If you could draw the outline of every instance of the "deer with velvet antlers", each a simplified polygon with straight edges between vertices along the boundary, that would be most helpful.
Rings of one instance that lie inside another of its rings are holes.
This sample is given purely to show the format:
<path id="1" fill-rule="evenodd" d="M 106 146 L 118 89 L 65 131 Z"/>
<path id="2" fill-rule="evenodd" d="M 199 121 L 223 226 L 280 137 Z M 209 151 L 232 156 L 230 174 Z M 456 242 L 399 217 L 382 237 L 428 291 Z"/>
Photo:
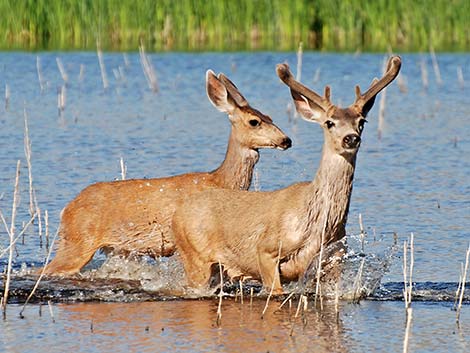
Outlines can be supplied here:
<path id="1" fill-rule="evenodd" d="M 275 148 L 285 150 L 291 146 L 291 141 L 273 122 L 270 117 L 252 108 L 234 84 L 223 74 L 216 75 L 209 69 L 206 74 L 206 89 L 209 100 L 219 110 L 228 114 L 232 126 L 224 162 L 217 169 L 211 172 L 190 173 L 166 178 L 152 179 L 138 179 L 96 183 L 87 187 L 62 210 L 59 232 L 60 238 L 55 257 L 46 267 L 45 273 L 49 275 L 70 275 L 76 273 L 91 260 L 97 250 L 105 249 L 114 253 L 128 255 L 171 256 L 175 250 L 175 245 L 171 230 L 171 222 L 177 201 L 205 188 L 222 188 L 238 190 L 247 190 L 250 186 L 255 165 L 259 158 L 258 148 Z"/>
<path id="2" fill-rule="evenodd" d="M 281 278 L 291 280 L 302 276 L 322 247 L 342 239 L 346 234 L 345 230 L 352 189 L 356 158 L 366 117 L 373 105 L 377 94 L 393 81 L 398 74 L 401 66 L 401 60 L 397 55 L 389 59 L 386 74 L 379 80 L 375 79 L 363 95 L 357 85 L 355 102 L 347 108 L 340 108 L 330 101 L 330 88 L 326 86 L 324 96 L 320 96 L 294 79 L 287 64 L 278 64 L 276 73 L 290 89 L 297 111 L 307 121 L 318 123 L 323 128 L 324 138 L 321 161 L 313 181 L 295 184 L 280 190 L 269 192 L 254 192 L 223 190 L 207 190 L 184 200 L 175 213 L 173 220 L 174 235 L 190 286 L 197 288 L 208 285 L 213 264 L 221 263 L 229 278 L 246 277 L 261 279 L 265 289 L 271 288 L 276 295 L 282 293 Z"/>

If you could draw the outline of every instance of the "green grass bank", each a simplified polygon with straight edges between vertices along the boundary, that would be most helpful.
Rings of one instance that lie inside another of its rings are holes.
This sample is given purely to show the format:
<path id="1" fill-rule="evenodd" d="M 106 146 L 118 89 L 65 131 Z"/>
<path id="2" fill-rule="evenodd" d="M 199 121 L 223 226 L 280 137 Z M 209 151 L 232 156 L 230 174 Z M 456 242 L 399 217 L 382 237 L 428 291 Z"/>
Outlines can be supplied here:
<path id="1" fill-rule="evenodd" d="M 470 0 L 249 0 L 18 0 L 0 0 L 0 50 L 95 50 L 98 37 L 104 50 L 136 50 L 141 40 L 149 51 L 175 51 L 295 50 L 301 40 L 306 50 L 345 51 L 386 51 L 390 46 L 393 50 L 406 51 L 427 51 L 431 46 L 437 51 L 470 51 Z"/>

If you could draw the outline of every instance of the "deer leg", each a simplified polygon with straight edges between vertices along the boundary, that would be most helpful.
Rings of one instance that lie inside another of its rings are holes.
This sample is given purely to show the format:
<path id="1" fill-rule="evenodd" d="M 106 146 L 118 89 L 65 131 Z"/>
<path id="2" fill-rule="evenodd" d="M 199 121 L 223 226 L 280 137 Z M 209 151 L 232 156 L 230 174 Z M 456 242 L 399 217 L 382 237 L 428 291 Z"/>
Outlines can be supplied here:
<path id="1" fill-rule="evenodd" d="M 72 275 L 78 273 L 93 257 L 97 249 L 92 246 L 92 244 L 85 244 L 82 242 L 77 243 L 62 239 L 59 245 L 54 258 L 50 263 L 46 265 L 45 272 L 46 275 Z M 38 270 L 39 274 L 42 270 L 42 269 Z"/>
<path id="2" fill-rule="evenodd" d="M 266 253 L 258 251 L 258 262 L 259 270 L 261 277 L 263 285 L 267 290 L 273 289 L 273 294 L 278 295 L 283 294 L 283 290 L 280 281 L 279 270 L 277 267 L 277 258 L 272 256 L 272 254 Z"/>

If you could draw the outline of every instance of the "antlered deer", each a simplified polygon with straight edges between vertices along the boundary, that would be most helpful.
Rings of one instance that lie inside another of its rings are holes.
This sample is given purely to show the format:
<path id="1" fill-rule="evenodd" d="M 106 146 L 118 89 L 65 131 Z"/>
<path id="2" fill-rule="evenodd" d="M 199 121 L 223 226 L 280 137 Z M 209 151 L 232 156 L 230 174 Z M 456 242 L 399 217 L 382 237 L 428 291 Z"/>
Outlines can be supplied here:
<path id="1" fill-rule="evenodd" d="M 397 55 L 389 60 L 386 74 L 379 80 L 375 80 L 363 95 L 356 85 L 356 100 L 350 107 L 340 108 L 330 102 L 330 89 L 327 85 L 323 98 L 294 79 L 286 63 L 277 66 L 277 74 L 290 89 L 298 112 L 308 121 L 319 123 L 324 132 L 324 142 L 320 166 L 313 181 L 295 184 L 280 190 L 269 192 L 256 192 L 221 190 L 207 190 L 184 200 L 175 213 L 173 224 L 174 234 L 190 287 L 204 287 L 210 279 L 212 265 L 220 262 L 229 277 L 250 277 L 261 280 L 265 288 L 272 288 L 275 294 L 282 293 L 280 278 L 293 279 L 302 275 L 321 248 L 322 232 L 324 247 L 344 237 L 356 160 L 366 116 L 373 105 L 376 95 L 395 79 L 401 67 L 401 60 Z M 278 257 L 280 261 L 280 275 L 277 266 Z"/>
<path id="2" fill-rule="evenodd" d="M 98 249 L 104 248 L 119 254 L 129 254 L 157 256 L 168 256 L 174 253 L 175 246 L 171 231 L 171 222 L 177 201 L 182 197 L 207 188 L 221 188 L 247 190 L 250 186 L 254 167 L 259 158 L 258 148 L 276 148 L 284 150 L 291 146 L 291 140 L 272 122 L 271 118 L 252 108 L 237 88 L 224 74 L 217 76 L 209 69 L 206 75 L 206 87 L 208 98 L 217 109 L 228 114 L 232 126 L 225 159 L 218 169 L 211 172 L 185 174 L 166 178 L 152 179 L 139 179 L 97 183 L 87 187 L 72 201 L 65 207 L 61 215 L 60 232 L 60 239 L 55 258 L 47 265 L 45 273 L 51 275 L 69 275 L 77 272 L 90 261 Z"/>

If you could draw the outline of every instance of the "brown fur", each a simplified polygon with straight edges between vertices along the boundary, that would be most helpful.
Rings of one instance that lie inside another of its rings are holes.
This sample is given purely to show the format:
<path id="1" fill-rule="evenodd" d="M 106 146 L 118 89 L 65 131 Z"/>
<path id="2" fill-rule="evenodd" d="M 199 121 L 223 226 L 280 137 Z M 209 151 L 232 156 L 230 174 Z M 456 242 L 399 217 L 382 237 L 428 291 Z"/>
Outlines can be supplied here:
<path id="1" fill-rule="evenodd" d="M 259 157 L 258 148 L 274 148 L 285 149 L 290 147 L 291 141 L 269 118 L 251 107 L 232 82 L 222 74 L 217 77 L 209 70 L 206 77 L 208 97 L 214 106 L 221 111 L 228 113 L 232 127 L 225 159 L 219 168 L 211 172 L 185 174 L 166 178 L 152 179 L 141 179 L 98 183 L 88 186 L 72 201 L 66 206 L 61 215 L 60 232 L 60 239 L 55 258 L 46 266 L 46 274 L 52 275 L 77 273 L 90 260 L 98 249 L 105 248 L 116 253 L 158 256 L 170 256 L 175 250 L 175 245 L 171 230 L 171 221 L 177 202 L 183 197 L 207 188 L 223 188 L 245 190 L 250 186 L 254 167 Z M 257 125 L 252 126 L 255 120 Z"/>
<path id="2" fill-rule="evenodd" d="M 194 287 L 207 286 L 210 277 L 212 264 L 220 262 L 230 277 L 250 277 L 261 279 L 265 288 L 273 287 L 274 293 L 282 293 L 279 270 L 276 266 L 280 252 L 280 273 L 286 279 L 297 278 L 303 274 L 320 250 L 323 228 L 325 233 L 323 245 L 327 245 L 344 237 L 354 174 L 356 157 L 365 118 L 378 92 L 376 85 L 381 85 L 382 89 L 397 76 L 401 60 L 395 56 L 391 70 L 382 80 L 374 83 L 364 95 L 359 94 L 354 104 L 345 110 L 331 104 L 329 87 L 325 91 L 325 96 L 321 97 L 293 79 L 286 64 L 278 66 L 278 74 L 290 87 L 297 109 L 306 120 L 317 122 L 322 126 L 325 138 L 320 166 L 313 181 L 295 184 L 280 190 L 269 192 L 253 192 L 229 190 L 207 190 L 186 198 L 175 213 L 173 220 L 174 235 L 190 285 Z"/>

